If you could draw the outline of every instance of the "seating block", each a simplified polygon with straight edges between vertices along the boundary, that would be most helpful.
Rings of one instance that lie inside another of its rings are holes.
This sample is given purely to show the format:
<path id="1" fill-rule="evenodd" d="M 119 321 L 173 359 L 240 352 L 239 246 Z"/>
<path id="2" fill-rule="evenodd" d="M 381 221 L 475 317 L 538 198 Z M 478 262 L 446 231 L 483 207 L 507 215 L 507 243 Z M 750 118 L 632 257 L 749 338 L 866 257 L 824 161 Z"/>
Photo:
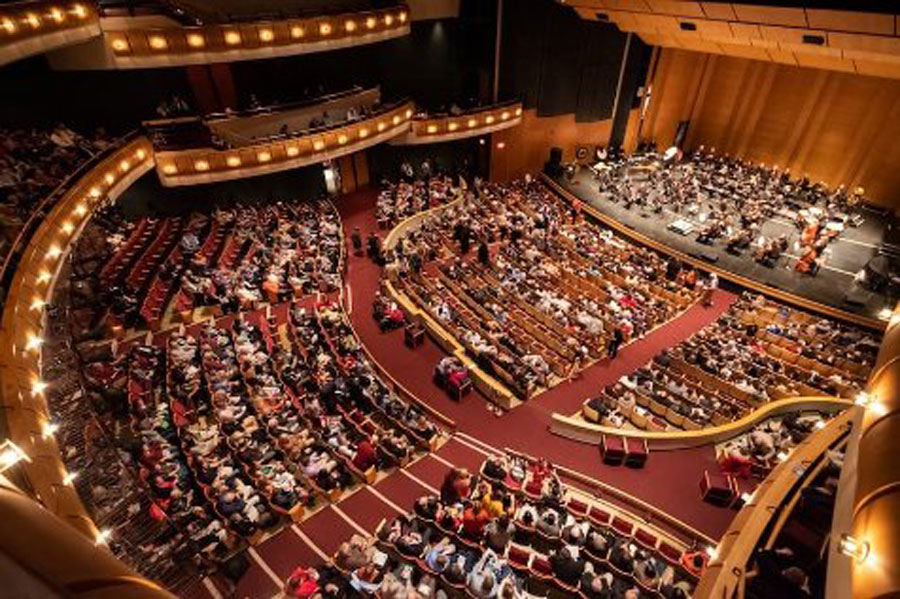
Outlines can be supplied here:
<path id="1" fill-rule="evenodd" d="M 600 452 L 604 463 L 611 465 L 618 465 L 622 464 L 626 456 L 626 451 L 624 439 L 620 436 L 616 435 L 607 435 L 603 434 L 601 438 Z"/>

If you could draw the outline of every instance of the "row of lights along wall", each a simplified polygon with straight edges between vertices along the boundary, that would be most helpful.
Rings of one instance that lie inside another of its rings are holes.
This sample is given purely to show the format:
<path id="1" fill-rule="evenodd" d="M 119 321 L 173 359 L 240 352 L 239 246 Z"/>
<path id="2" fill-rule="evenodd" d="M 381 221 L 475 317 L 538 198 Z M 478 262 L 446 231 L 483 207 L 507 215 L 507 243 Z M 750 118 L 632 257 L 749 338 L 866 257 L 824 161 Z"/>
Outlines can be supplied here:
<path id="1" fill-rule="evenodd" d="M 411 119 L 413 112 L 410 107 L 402 115 L 396 114 L 389 120 L 380 120 L 373 128 L 379 133 L 386 131 L 389 126 L 397 126 Z M 258 149 L 255 156 L 256 160 L 259 164 L 265 164 L 273 161 L 273 155 L 271 149 Z M 225 159 L 226 165 L 231 168 L 238 168 L 243 166 L 243 160 L 239 154 L 232 151 Z M 209 160 L 205 158 L 198 158 L 192 163 L 193 170 L 197 172 L 205 172 L 210 170 L 211 166 Z M 298 157 L 301 153 L 300 146 L 296 143 L 288 143 L 285 147 L 286 160 Z M 324 152 L 329 149 L 324 138 L 312 141 L 312 149 L 314 153 Z M 172 162 L 167 162 L 160 167 L 164 175 L 177 175 L 179 171 L 178 167 Z M 367 139 L 371 133 L 369 127 L 363 126 L 356 131 L 357 140 Z M 339 147 L 351 142 L 350 136 L 346 133 L 340 133 L 336 140 Z"/>
<path id="2" fill-rule="evenodd" d="M 426 125 L 425 134 L 432 135 L 442 133 L 442 127 L 445 127 L 447 132 L 456 132 L 464 122 L 467 129 L 473 129 L 481 125 L 489 126 L 495 123 L 499 117 L 500 122 L 506 121 L 513 116 L 520 117 L 522 113 L 522 108 L 518 107 L 513 111 L 505 110 L 498 115 L 489 114 L 482 119 L 474 116 L 469 117 L 468 119 L 462 118 L 458 120 L 451 120 L 444 125 L 437 123 L 430 123 Z"/>
<path id="3" fill-rule="evenodd" d="M 363 34 L 376 31 L 380 24 L 384 28 L 402 28 L 408 20 L 408 12 L 404 10 L 397 13 L 390 13 L 377 16 L 373 15 L 363 18 L 346 18 L 342 22 L 329 20 L 319 21 L 311 26 L 298 23 L 291 24 L 285 32 L 270 24 L 256 26 L 252 28 L 220 27 L 213 29 L 178 29 L 150 31 L 147 35 L 147 43 L 150 49 L 157 52 L 164 52 L 180 42 L 177 38 L 183 38 L 189 48 L 198 51 L 205 49 L 214 40 L 222 39 L 227 46 L 238 47 L 247 44 L 287 44 L 307 41 L 312 31 L 315 42 L 327 39 L 338 32 L 341 27 L 346 35 Z M 134 50 L 127 37 L 122 32 L 111 35 L 110 46 L 116 54 L 128 54 Z"/>
<path id="4" fill-rule="evenodd" d="M 114 188 L 142 167 L 142 173 L 153 161 L 148 142 L 144 140 L 134 149 L 135 141 L 128 145 L 111 159 L 92 170 L 86 177 L 93 177 L 90 186 L 81 198 L 64 198 L 67 214 L 57 216 L 54 223 L 44 222 L 55 228 L 49 234 L 49 245 L 43 255 L 26 253 L 32 263 L 19 265 L 22 273 L 36 272 L 35 280 L 27 282 L 34 290 L 32 298 L 22 298 L 28 305 L 28 312 L 37 313 L 37 319 L 20 319 L 39 323 L 33 329 L 24 331 L 24 345 L 15 341 L 10 349 L 15 359 L 29 372 L 31 397 L 44 400 L 43 409 L 36 416 L 41 438 L 46 441 L 50 440 L 59 429 L 59 425 L 51 419 L 47 412 L 46 395 L 50 385 L 41 377 L 43 333 L 46 321 L 44 310 L 52 297 L 54 279 L 62 265 L 64 255 L 70 243 L 74 241 L 73 234 L 85 224 L 93 208 L 101 204 Z M 31 456 L 10 439 L 0 443 L 0 473 L 19 462 L 31 462 Z M 54 489 L 71 486 L 78 477 L 78 472 L 66 470 L 64 465 Z M 110 539 L 111 531 L 93 526 L 95 543 L 104 544 Z M 102 167 L 108 170 L 98 172 Z"/>
<path id="5" fill-rule="evenodd" d="M 13 12 L 6 12 L 0 11 L 0 34 L 4 34 L 11 36 L 19 34 L 40 32 L 47 28 L 62 25 L 69 23 L 80 24 L 89 18 L 91 14 L 84 4 L 79 3 L 62 7 L 58 6 L 48 6 L 44 9 L 35 8 Z M 0 44 L 3 40 L 2 35 L 0 35 Z"/>

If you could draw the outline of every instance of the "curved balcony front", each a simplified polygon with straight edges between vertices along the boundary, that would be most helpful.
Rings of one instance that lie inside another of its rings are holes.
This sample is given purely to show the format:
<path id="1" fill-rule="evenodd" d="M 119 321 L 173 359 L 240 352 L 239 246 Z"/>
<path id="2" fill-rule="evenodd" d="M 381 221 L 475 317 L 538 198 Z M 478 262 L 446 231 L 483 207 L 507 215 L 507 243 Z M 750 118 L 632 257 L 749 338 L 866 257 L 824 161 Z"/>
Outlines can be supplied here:
<path id="1" fill-rule="evenodd" d="M 419 117 L 413 120 L 410 130 L 405 136 L 394 139 L 391 145 L 415 145 L 445 142 L 480 136 L 519 125 L 522 121 L 522 104 L 519 100 L 480 108 L 454 115 L 450 114 Z"/>
<path id="2" fill-rule="evenodd" d="M 399 5 L 391 8 L 316 16 L 204 25 L 195 27 L 184 26 L 165 18 L 149 21 L 126 17 L 106 18 L 101 20 L 102 36 L 77 48 L 54 53 L 52 60 L 54 67 L 62 69 L 117 69 L 152 68 L 253 60 L 313 53 L 370 44 L 408 35 L 410 31 L 410 15 L 407 5 Z"/>
<path id="3" fill-rule="evenodd" d="M 37 1 L 0 5 L 0 66 L 24 58 L 85 41 L 100 35 L 100 28 L 98 15 L 94 6 L 87 2 L 59 2 Z"/>
<path id="4" fill-rule="evenodd" d="M 156 167 L 161 182 L 166 186 L 191 185 L 231 180 L 288 170 L 330 160 L 365 149 L 406 133 L 409 129 L 414 110 L 413 102 L 405 101 L 384 108 L 367 118 L 324 128 L 301 131 L 293 135 L 277 136 L 264 141 L 234 148 L 222 149 L 207 147 L 178 150 L 162 150 L 155 153 Z"/>

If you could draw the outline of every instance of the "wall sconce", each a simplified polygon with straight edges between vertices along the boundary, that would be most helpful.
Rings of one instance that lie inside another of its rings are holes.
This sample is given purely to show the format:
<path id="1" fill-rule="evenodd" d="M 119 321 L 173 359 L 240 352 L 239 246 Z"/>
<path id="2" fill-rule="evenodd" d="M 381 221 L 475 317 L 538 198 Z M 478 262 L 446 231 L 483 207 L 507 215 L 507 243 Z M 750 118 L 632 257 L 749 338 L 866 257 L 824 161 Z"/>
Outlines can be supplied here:
<path id="1" fill-rule="evenodd" d="M 162 50 L 166 49 L 168 45 L 166 39 L 161 36 L 151 36 L 149 39 L 149 44 L 151 48 L 158 50 Z"/>
<path id="2" fill-rule="evenodd" d="M 11 468 L 20 461 L 30 462 L 31 460 L 25 452 L 9 439 L 0 444 L 0 474 L 2 474 Z"/>
<path id="3" fill-rule="evenodd" d="M 505 149 L 506 146 L 505 142 L 501 141 L 496 143 L 496 148 L 500 150 Z"/>
<path id="4" fill-rule="evenodd" d="M 853 558 L 859 564 L 863 563 L 870 556 L 870 544 L 866 541 L 859 541 L 847 533 L 843 533 L 840 538 L 839 551 L 844 555 Z"/>
<path id="5" fill-rule="evenodd" d="M 48 250 L 45 256 L 47 259 L 52 260 L 58 258 L 62 252 L 61 248 L 57 245 L 53 243 Z"/>
<path id="6" fill-rule="evenodd" d="M 194 48 L 200 48 L 205 46 L 205 39 L 202 34 L 196 33 L 192 33 L 187 36 L 188 45 Z"/>
<path id="7" fill-rule="evenodd" d="M 405 113 L 405 115 L 407 119 L 411 118 L 413 113 L 412 109 L 407 109 Z"/>
<path id="8" fill-rule="evenodd" d="M 237 45 L 241 43 L 241 34 L 237 31 L 232 30 L 225 33 L 224 37 L 226 44 L 231 45 Z"/>
<path id="9" fill-rule="evenodd" d="M 860 391 L 857 395 L 854 401 L 856 405 L 864 406 L 868 405 L 872 398 L 870 396 L 868 392 L 864 391 Z"/>
<path id="10" fill-rule="evenodd" d="M 74 210 L 74 213 L 78 216 L 84 216 L 87 212 L 87 208 L 86 204 L 82 203 L 79 203 Z"/>
<path id="11" fill-rule="evenodd" d="M 48 283 L 51 279 L 51 273 L 46 269 L 40 272 L 36 280 L 37 283 L 44 284 Z"/>
<path id="12" fill-rule="evenodd" d="M 100 188 L 96 187 L 92 187 L 89 192 L 89 195 L 93 198 L 99 198 L 101 194 Z"/>
<path id="13" fill-rule="evenodd" d="M 125 52 L 129 50 L 129 45 L 127 41 L 123 38 L 116 38 L 112 40 L 111 45 L 114 51 L 121 53 Z"/>

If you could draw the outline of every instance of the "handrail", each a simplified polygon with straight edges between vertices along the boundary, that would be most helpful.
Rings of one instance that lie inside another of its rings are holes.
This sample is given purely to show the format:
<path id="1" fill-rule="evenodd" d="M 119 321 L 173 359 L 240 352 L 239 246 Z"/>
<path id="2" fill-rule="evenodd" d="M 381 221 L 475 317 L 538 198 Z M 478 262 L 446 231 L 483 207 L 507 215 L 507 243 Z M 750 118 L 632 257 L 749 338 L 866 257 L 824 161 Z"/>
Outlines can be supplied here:
<path id="1" fill-rule="evenodd" d="M 619 504 L 628 508 L 636 508 L 646 514 L 642 516 L 629 511 L 629 515 L 641 518 L 649 525 L 653 519 L 665 522 L 677 536 L 689 538 L 691 542 L 700 542 L 711 545 L 715 543 L 712 538 L 672 515 L 614 486 L 579 472 L 557 464 L 553 464 L 554 470 L 564 477 L 591 488 L 600 499 L 607 495 L 616 499 Z M 520 456 L 532 462 L 537 461 L 533 456 L 515 449 L 504 447 L 504 451 L 511 454 Z"/>
<path id="2" fill-rule="evenodd" d="M 380 91 L 380 85 L 367 88 L 360 85 L 355 85 L 347 89 L 324 94 L 316 97 L 262 106 L 255 108 L 250 108 L 228 112 L 220 112 L 210 113 L 202 116 L 204 121 L 211 122 L 236 118 L 246 118 L 263 115 L 273 114 L 284 111 L 313 106 L 365 92 L 372 91 Z"/>
<path id="3" fill-rule="evenodd" d="M 135 138 L 138 130 L 133 130 L 112 143 L 108 148 L 90 158 L 80 165 L 61 182 L 32 210 L 7 252 L 0 267 L 0 312 L 5 303 L 9 288 L 10 278 L 14 270 L 10 268 L 16 264 L 25 248 L 26 243 L 46 216 L 45 210 L 52 208 L 70 187 L 84 175 L 109 156 L 117 151 L 123 145 Z"/>
<path id="4" fill-rule="evenodd" d="M 848 437 L 857 407 L 853 408 L 836 417 L 822 429 L 812 434 L 796 446 L 786 459 L 777 465 L 757 488 L 733 521 L 720 542 L 694 593 L 695 599 L 731 599 L 737 589 L 743 585 L 747 565 L 765 534 L 772 529 L 784 507 L 790 505 L 792 497 L 811 481 L 811 477 L 818 471 L 815 464 L 824 457 L 826 450 L 836 447 Z"/>
<path id="5" fill-rule="evenodd" d="M 702 261 L 639 232 L 632 228 L 601 212 L 587 202 L 582 201 L 545 174 L 541 173 L 541 177 L 544 183 L 560 196 L 571 203 L 575 199 L 581 206 L 583 211 L 632 240 L 660 252 L 676 258 L 699 270 L 716 273 L 719 277 L 751 290 L 826 316 L 834 318 L 876 331 L 885 329 L 884 322 L 848 312 L 784 291 Z"/>
<path id="6" fill-rule="evenodd" d="M 449 112 L 427 113 L 418 114 L 414 117 L 414 121 L 418 121 L 433 120 L 451 118 L 458 118 L 483 112 L 490 111 L 506 107 L 514 106 L 522 103 L 519 98 L 509 100 L 488 105 L 482 105 L 467 109 L 462 111 L 458 114 L 453 114 Z"/>
<path id="7" fill-rule="evenodd" d="M 619 428 L 595 424 L 557 413 L 553 413 L 550 430 L 555 434 L 571 439 L 588 443 L 599 444 L 602 435 L 607 435 L 646 440 L 651 449 L 678 449 L 696 447 L 721 442 L 739 435 L 765 419 L 784 413 L 808 410 L 825 411 L 838 411 L 851 407 L 854 403 L 849 400 L 825 396 L 811 396 L 786 398 L 767 402 L 739 419 L 725 424 L 688 431 L 651 431 L 629 428 Z"/>

